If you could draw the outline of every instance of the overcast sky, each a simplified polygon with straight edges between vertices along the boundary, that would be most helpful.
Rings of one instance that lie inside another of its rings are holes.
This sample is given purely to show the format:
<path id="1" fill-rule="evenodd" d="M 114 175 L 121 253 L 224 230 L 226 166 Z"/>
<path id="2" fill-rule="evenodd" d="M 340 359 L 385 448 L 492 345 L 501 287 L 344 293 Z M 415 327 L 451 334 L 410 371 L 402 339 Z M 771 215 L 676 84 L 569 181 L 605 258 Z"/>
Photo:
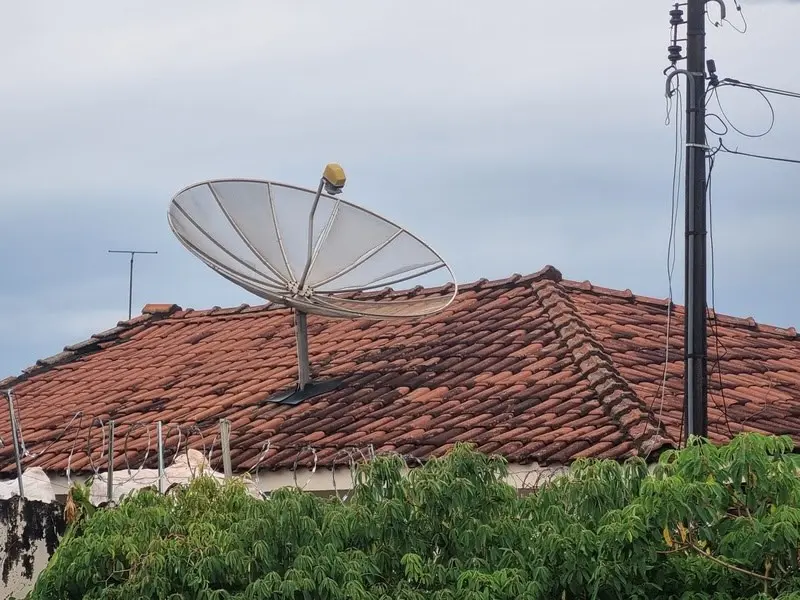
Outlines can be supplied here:
<path id="1" fill-rule="evenodd" d="M 174 192 L 198 180 L 229 176 L 260 177 L 313 187 L 325 162 L 340 161 L 348 172 L 347 198 L 397 221 L 425 239 L 450 261 L 460 282 L 532 272 L 553 263 L 566 277 L 665 298 L 674 129 L 665 125 L 664 75 L 671 3 L 665 0 L 603 2 L 349 1 L 343 2 L 169 1 L 106 2 L 86 1 L 69 3 L 32 1 L 4 5 L 0 34 L 0 379 L 127 317 L 127 258 L 106 253 L 110 248 L 158 250 L 137 260 L 134 313 L 148 302 L 172 302 L 191 308 L 261 302 L 208 270 L 177 243 L 166 223 L 166 209 Z M 714 171 L 713 196 L 717 309 L 781 326 L 800 325 L 799 167 L 721 154 Z M 793 67 L 800 52 L 800 3 L 741 0 L 750 29 L 742 36 L 726 24 L 709 32 L 708 50 L 722 76 L 800 91 L 800 71 Z M 775 129 L 762 140 L 726 136 L 727 147 L 800 158 L 800 101 L 777 99 Z M 719 93 L 727 114 L 741 130 L 757 132 L 768 124 L 769 111 L 755 93 L 726 87 Z M 682 300 L 682 257 L 678 255 L 675 294 Z"/>

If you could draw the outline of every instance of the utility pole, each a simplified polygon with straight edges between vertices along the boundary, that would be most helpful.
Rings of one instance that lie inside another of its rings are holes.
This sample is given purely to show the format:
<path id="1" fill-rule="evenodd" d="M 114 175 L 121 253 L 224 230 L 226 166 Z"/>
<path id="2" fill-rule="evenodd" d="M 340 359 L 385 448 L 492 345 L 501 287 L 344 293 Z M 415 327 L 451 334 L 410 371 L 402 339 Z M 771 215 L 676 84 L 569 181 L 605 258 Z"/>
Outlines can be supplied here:
<path id="1" fill-rule="evenodd" d="M 123 250 L 108 250 L 109 253 L 120 254 L 130 254 L 129 283 L 128 313 L 128 320 L 130 320 L 132 316 L 132 304 L 133 282 L 134 259 L 136 254 L 148 254 L 153 255 L 159 253 L 155 251 Z"/>
<path id="2" fill-rule="evenodd" d="M 685 74 L 688 84 L 686 115 L 685 232 L 685 258 L 684 383 L 684 434 L 686 439 L 691 436 L 707 437 L 708 360 L 707 337 L 707 185 L 706 162 L 708 148 L 705 133 L 706 60 L 705 51 L 706 4 L 713 1 L 720 5 L 721 18 L 725 20 L 726 8 L 723 0 L 686 0 L 686 4 L 676 3 L 670 12 L 672 33 L 668 57 L 672 65 L 665 70 L 667 99 L 675 94 L 677 88 L 673 88 L 673 79 Z M 686 41 L 686 69 L 678 69 L 676 64 L 684 59 L 680 42 Z M 678 28 L 685 25 L 687 29 L 686 39 L 679 38 Z M 713 83 L 716 76 L 713 61 L 708 61 Z M 687 20 L 683 18 L 683 5 L 687 8 Z"/>
<path id="3" fill-rule="evenodd" d="M 685 424 L 686 434 L 707 437 L 707 302 L 706 217 L 707 205 L 705 111 L 705 75 L 706 61 L 705 54 L 706 0 L 687 0 L 687 68 L 689 81 L 687 108 L 685 250 L 685 349 L 684 364 Z"/>

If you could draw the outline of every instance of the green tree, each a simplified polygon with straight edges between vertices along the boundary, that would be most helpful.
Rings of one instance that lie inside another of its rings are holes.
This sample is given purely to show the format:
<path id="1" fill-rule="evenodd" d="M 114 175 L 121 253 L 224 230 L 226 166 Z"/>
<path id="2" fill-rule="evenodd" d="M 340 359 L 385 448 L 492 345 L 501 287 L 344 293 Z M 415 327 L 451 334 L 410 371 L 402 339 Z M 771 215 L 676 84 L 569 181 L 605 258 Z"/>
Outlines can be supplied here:
<path id="1" fill-rule="evenodd" d="M 644 462 L 580 461 L 566 474 L 525 497 L 505 483 L 506 465 L 501 458 L 484 456 L 463 445 L 403 477 L 404 462 L 398 457 L 382 457 L 360 467 L 353 495 L 346 503 L 290 489 L 279 490 L 266 500 L 252 498 L 240 482 L 223 485 L 205 477 L 162 496 L 151 490 L 138 491 L 115 508 L 99 510 L 74 522 L 31 594 L 31 599 L 140 599 L 145 598 L 379 600 L 656 599 L 704 599 L 763 598 L 800 599 L 798 552 L 800 545 L 800 489 L 791 439 L 747 434 L 720 448 L 697 440 L 681 451 L 665 452 L 652 470 Z"/>

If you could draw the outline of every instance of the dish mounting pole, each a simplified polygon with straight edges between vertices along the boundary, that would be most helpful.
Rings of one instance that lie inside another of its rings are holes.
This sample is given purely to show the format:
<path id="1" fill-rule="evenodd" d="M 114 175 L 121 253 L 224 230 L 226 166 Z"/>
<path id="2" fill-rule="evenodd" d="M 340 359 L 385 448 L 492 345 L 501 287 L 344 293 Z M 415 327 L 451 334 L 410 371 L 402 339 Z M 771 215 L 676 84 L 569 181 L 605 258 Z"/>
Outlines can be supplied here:
<path id="1" fill-rule="evenodd" d="M 298 390 L 303 391 L 310 382 L 310 366 L 308 352 L 307 314 L 299 310 L 295 310 L 295 324 L 296 340 L 298 363 Z"/>
<path id="2" fill-rule="evenodd" d="M 331 196 L 341 193 L 346 181 L 346 177 L 341 166 L 335 163 L 331 163 L 326 166 L 320 181 L 309 213 L 307 243 L 307 259 L 302 273 L 297 285 L 295 294 L 308 297 L 312 293 L 305 286 L 308 275 L 314 261 L 314 218 L 323 190 L 327 191 Z M 308 345 L 307 313 L 295 308 L 295 328 L 298 363 L 298 390 L 302 392 L 311 381 Z"/>

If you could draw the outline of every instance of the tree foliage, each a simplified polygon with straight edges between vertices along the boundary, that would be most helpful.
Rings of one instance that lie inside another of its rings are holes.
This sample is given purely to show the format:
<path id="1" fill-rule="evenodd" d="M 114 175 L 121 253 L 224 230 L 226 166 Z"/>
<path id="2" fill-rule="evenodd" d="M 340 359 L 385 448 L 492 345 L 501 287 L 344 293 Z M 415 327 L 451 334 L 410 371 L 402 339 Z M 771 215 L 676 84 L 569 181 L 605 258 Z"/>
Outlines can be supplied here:
<path id="1" fill-rule="evenodd" d="M 291 489 L 278 490 L 267 500 L 252 498 L 241 483 L 220 484 L 206 477 L 162 496 L 151 490 L 138 491 L 115 508 L 98 510 L 73 524 L 31 594 L 31 599 L 210 599 L 497 600 L 582 598 L 685 599 L 779 598 L 800 600 L 798 553 L 800 546 L 800 492 L 791 440 L 747 434 L 720 448 L 697 440 L 684 450 L 665 452 L 652 470 L 643 462 L 579 461 L 563 476 L 531 494 L 520 496 L 505 482 L 506 466 L 503 459 L 481 455 L 464 446 L 403 476 L 404 462 L 398 457 L 381 457 L 360 467 L 353 495 L 344 503 Z"/>

